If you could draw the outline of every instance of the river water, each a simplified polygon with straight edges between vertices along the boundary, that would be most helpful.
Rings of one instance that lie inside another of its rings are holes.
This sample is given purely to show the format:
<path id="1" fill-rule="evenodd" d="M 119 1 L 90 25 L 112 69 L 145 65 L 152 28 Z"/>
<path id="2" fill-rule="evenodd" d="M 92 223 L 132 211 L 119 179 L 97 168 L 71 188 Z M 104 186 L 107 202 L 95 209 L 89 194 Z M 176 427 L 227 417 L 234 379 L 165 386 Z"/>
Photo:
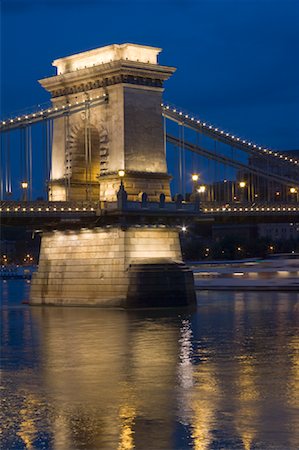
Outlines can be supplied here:
<path id="1" fill-rule="evenodd" d="M 23 281 L 1 282 L 2 302 L 1 407 L 2 449 L 109 450 L 140 449 L 144 450 L 225 449 L 299 449 L 299 293 L 202 292 L 198 294 L 198 306 L 196 311 L 169 310 L 127 311 L 84 308 L 29 307 L 20 303 L 28 297 L 29 284 Z"/>

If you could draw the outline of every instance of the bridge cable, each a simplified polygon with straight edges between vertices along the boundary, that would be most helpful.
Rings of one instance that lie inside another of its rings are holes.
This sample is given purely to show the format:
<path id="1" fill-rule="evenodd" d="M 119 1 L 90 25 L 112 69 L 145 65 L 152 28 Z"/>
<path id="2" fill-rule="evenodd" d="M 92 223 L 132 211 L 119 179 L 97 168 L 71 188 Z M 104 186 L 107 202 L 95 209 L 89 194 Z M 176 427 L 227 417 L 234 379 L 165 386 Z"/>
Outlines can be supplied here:
<path id="1" fill-rule="evenodd" d="M 65 193 L 66 201 L 70 200 L 69 199 L 70 189 L 70 164 L 69 143 L 69 113 L 68 110 L 64 116 L 64 141 L 65 139 L 64 146 L 65 150 L 64 155 L 65 173 L 64 177 Z"/>
<path id="2" fill-rule="evenodd" d="M 51 197 L 50 175 L 50 162 L 51 140 L 50 133 L 51 123 L 51 119 L 47 119 L 46 117 L 42 123 L 43 125 L 42 132 L 42 146 L 43 150 L 44 168 L 44 184 L 43 189 L 46 197 L 48 200 L 49 195 L 49 193 Z"/>
<path id="3" fill-rule="evenodd" d="M 29 127 L 27 127 L 27 148 L 28 168 L 28 194 L 29 200 L 32 200 L 32 130 L 31 126 Z"/>
<path id="4" fill-rule="evenodd" d="M 167 149 L 166 140 L 166 133 L 167 135 L 166 127 L 167 123 L 166 125 L 166 118 L 164 114 L 163 117 L 163 136 L 164 152 L 166 158 Z"/>
<path id="5" fill-rule="evenodd" d="M 22 183 L 27 181 L 26 179 L 26 175 L 25 156 L 25 127 L 21 127 L 20 130 L 20 173 L 21 181 Z M 23 190 L 22 192 L 23 200 L 25 192 Z M 19 188 L 21 187 L 20 185 Z"/>
<path id="6" fill-rule="evenodd" d="M 90 122 L 91 116 L 90 104 L 88 101 L 88 110 L 87 108 L 88 114 L 88 156 L 89 176 L 89 182 L 90 186 L 89 191 L 89 200 L 91 200 L 92 196 L 92 151 L 91 128 L 91 120 Z"/>
<path id="7" fill-rule="evenodd" d="M 198 173 L 197 172 L 196 155 L 195 153 L 192 153 L 191 160 L 192 170 L 192 174 Z M 196 131 L 196 144 L 198 147 L 199 143 L 199 135 Z"/>
<path id="8" fill-rule="evenodd" d="M 185 137 L 185 129 L 183 123 L 181 128 L 182 132 L 182 180 L 183 190 L 182 194 L 185 201 L 186 193 L 186 155 L 184 143 Z"/>
<path id="9" fill-rule="evenodd" d="M 53 119 L 49 118 L 47 121 L 47 129 L 48 131 L 47 136 L 47 140 L 48 160 L 48 190 L 51 194 L 51 199 L 52 197 L 52 154 L 53 134 L 53 128 L 54 124 Z"/>
<path id="10" fill-rule="evenodd" d="M 217 161 L 215 158 L 214 163 L 214 201 L 216 201 L 218 197 L 217 186 Z M 217 153 L 217 141 L 214 141 L 214 150 L 215 156 Z"/>
<path id="11" fill-rule="evenodd" d="M 248 171 L 248 166 L 240 161 L 232 161 L 231 159 L 224 155 L 219 154 L 215 155 L 215 152 L 202 147 L 196 147 L 196 145 L 187 141 L 184 142 L 185 149 L 195 152 L 207 158 L 215 159 L 223 164 L 227 164 L 239 170 Z M 276 174 L 268 173 L 262 169 L 253 166 L 249 168 L 251 172 L 258 174 L 264 178 L 269 179 L 274 179 L 285 185 L 290 186 L 294 186 L 294 180 L 284 176 L 280 177 Z M 180 147 L 180 141 L 177 137 L 167 134 L 167 141 L 173 144 L 178 148 Z"/>
<path id="12" fill-rule="evenodd" d="M 3 168 L 4 162 L 5 162 L 3 145 L 4 135 L 1 135 L 0 138 L 0 199 L 3 200 L 4 200 L 4 187 L 3 172 Z"/>
<path id="13" fill-rule="evenodd" d="M 91 178 L 91 141 L 90 118 L 90 112 L 89 103 L 87 100 L 85 103 L 85 125 L 84 136 L 85 158 L 85 173 L 86 195 L 86 200 L 90 200 Z"/>
<path id="14" fill-rule="evenodd" d="M 181 140 L 182 142 L 181 135 L 181 125 L 182 124 L 178 123 L 179 139 L 179 145 L 178 160 L 179 184 L 179 194 L 182 194 L 182 189 L 183 191 L 182 184 L 182 145 Z"/>
<path id="15" fill-rule="evenodd" d="M 7 133 L 6 134 L 6 169 L 5 184 L 6 182 L 5 190 L 6 194 L 12 195 L 12 189 L 11 170 L 11 153 L 10 136 L 10 132 L 9 132 Z"/>
<path id="16" fill-rule="evenodd" d="M 193 117 L 188 114 L 184 114 L 176 108 L 163 104 L 163 114 L 170 120 L 179 123 L 184 123 L 185 127 L 195 130 L 197 129 L 203 135 L 228 145 L 232 145 L 237 148 L 250 154 L 258 156 L 264 159 L 275 159 L 278 164 L 292 164 L 294 170 L 299 171 L 299 160 L 294 160 L 291 156 L 286 156 L 283 152 L 273 151 L 269 149 L 258 146 L 250 142 L 248 142 L 212 126 Z"/>
<path id="17" fill-rule="evenodd" d="M 51 168 L 51 154 L 52 140 L 51 136 L 52 124 L 52 120 L 48 118 L 47 118 L 45 122 L 46 126 L 46 172 L 47 170 L 46 184 L 47 196 L 48 200 L 52 200 L 52 189 Z"/>

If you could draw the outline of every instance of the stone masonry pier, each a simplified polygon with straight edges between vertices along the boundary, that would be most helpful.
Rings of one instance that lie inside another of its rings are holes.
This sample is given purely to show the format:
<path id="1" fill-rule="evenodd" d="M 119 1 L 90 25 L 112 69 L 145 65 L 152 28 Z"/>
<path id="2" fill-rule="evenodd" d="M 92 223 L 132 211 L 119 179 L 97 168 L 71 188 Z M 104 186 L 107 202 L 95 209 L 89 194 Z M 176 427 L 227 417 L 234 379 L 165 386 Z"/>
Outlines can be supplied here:
<path id="1" fill-rule="evenodd" d="M 185 219 L 180 202 L 171 202 L 170 185 L 171 176 L 167 172 L 161 103 L 164 83 L 176 70 L 172 67 L 158 65 L 157 59 L 161 49 L 133 44 L 116 44 L 59 59 L 53 62 L 58 72 L 55 76 L 41 80 L 41 85 L 51 93 L 53 108 L 65 104 L 85 103 L 85 110 L 55 119 L 53 129 L 52 162 L 51 179 L 49 185 L 49 200 L 55 202 L 94 202 L 105 205 L 91 221 L 83 226 L 76 219 L 44 223 L 38 271 L 32 279 L 30 304 L 36 305 L 93 306 L 130 308 L 187 306 L 196 302 L 192 272 L 182 263 L 178 224 Z M 92 108 L 90 103 L 94 98 L 106 98 Z M 147 202 L 157 205 L 153 210 L 147 207 Z"/>

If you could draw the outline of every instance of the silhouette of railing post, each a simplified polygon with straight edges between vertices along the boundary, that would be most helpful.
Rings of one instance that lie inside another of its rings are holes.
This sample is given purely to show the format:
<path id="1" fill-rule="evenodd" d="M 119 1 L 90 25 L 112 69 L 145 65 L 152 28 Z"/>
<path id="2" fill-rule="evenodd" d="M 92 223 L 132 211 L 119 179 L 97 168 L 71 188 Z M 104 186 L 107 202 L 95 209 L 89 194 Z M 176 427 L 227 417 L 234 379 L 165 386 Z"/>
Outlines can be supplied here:
<path id="1" fill-rule="evenodd" d="M 176 207 L 177 209 L 181 209 L 182 208 L 183 196 L 181 194 L 177 194 L 175 197 L 175 201 Z"/>
<path id="2" fill-rule="evenodd" d="M 119 210 L 123 210 L 127 208 L 127 193 L 125 190 L 123 183 L 121 183 L 120 186 L 119 190 L 117 193 L 117 206 Z"/>
<path id="3" fill-rule="evenodd" d="M 165 206 L 165 201 L 166 197 L 164 193 L 161 193 L 159 199 L 159 208 L 164 208 Z"/>
<path id="4" fill-rule="evenodd" d="M 146 192 L 143 192 L 141 198 L 141 208 L 147 208 L 148 204 L 148 196 Z"/>

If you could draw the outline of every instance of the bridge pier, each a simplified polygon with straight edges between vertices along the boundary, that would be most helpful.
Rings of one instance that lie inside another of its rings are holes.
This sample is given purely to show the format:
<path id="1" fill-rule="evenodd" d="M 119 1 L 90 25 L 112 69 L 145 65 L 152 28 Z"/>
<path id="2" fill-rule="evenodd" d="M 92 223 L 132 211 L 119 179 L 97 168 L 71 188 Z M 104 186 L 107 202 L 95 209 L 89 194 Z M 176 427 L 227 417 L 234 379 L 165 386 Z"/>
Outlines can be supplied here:
<path id="1" fill-rule="evenodd" d="M 144 307 L 177 307 L 189 305 L 195 303 L 195 296 L 193 274 L 181 261 L 181 253 L 178 230 L 162 227 L 148 227 L 132 226 L 125 230 L 118 226 L 102 228 L 47 232 L 43 234 L 38 272 L 33 276 L 32 283 L 30 305 L 88 306 L 133 308 Z"/>
<path id="2" fill-rule="evenodd" d="M 50 184 L 52 201 L 76 201 L 85 200 L 106 203 L 108 207 L 97 228 L 62 231 L 68 224 L 60 225 L 61 230 L 46 232 L 42 238 L 39 268 L 32 281 L 31 304 L 121 307 L 183 306 L 195 302 L 195 293 L 192 272 L 182 263 L 178 229 L 174 227 L 179 216 L 166 226 L 161 226 L 161 212 L 145 214 L 137 219 L 139 200 L 146 197 L 148 201 L 158 203 L 163 192 L 165 202 L 171 203 L 170 182 L 171 177 L 167 171 L 163 123 L 161 106 L 164 81 L 174 73 L 175 68 L 158 64 L 158 55 L 162 49 L 126 43 L 121 45 L 112 45 L 56 60 L 52 64 L 58 69 L 55 76 L 40 80 L 41 85 L 51 93 L 54 110 L 66 104 L 70 107 L 79 104 L 85 104 L 84 110 L 69 114 L 68 110 L 55 120 L 53 128 L 52 163 Z M 134 219 L 127 222 L 127 212 L 123 211 L 128 201 L 133 203 L 131 212 Z M 108 208 L 118 203 L 119 210 L 113 211 Z"/>

